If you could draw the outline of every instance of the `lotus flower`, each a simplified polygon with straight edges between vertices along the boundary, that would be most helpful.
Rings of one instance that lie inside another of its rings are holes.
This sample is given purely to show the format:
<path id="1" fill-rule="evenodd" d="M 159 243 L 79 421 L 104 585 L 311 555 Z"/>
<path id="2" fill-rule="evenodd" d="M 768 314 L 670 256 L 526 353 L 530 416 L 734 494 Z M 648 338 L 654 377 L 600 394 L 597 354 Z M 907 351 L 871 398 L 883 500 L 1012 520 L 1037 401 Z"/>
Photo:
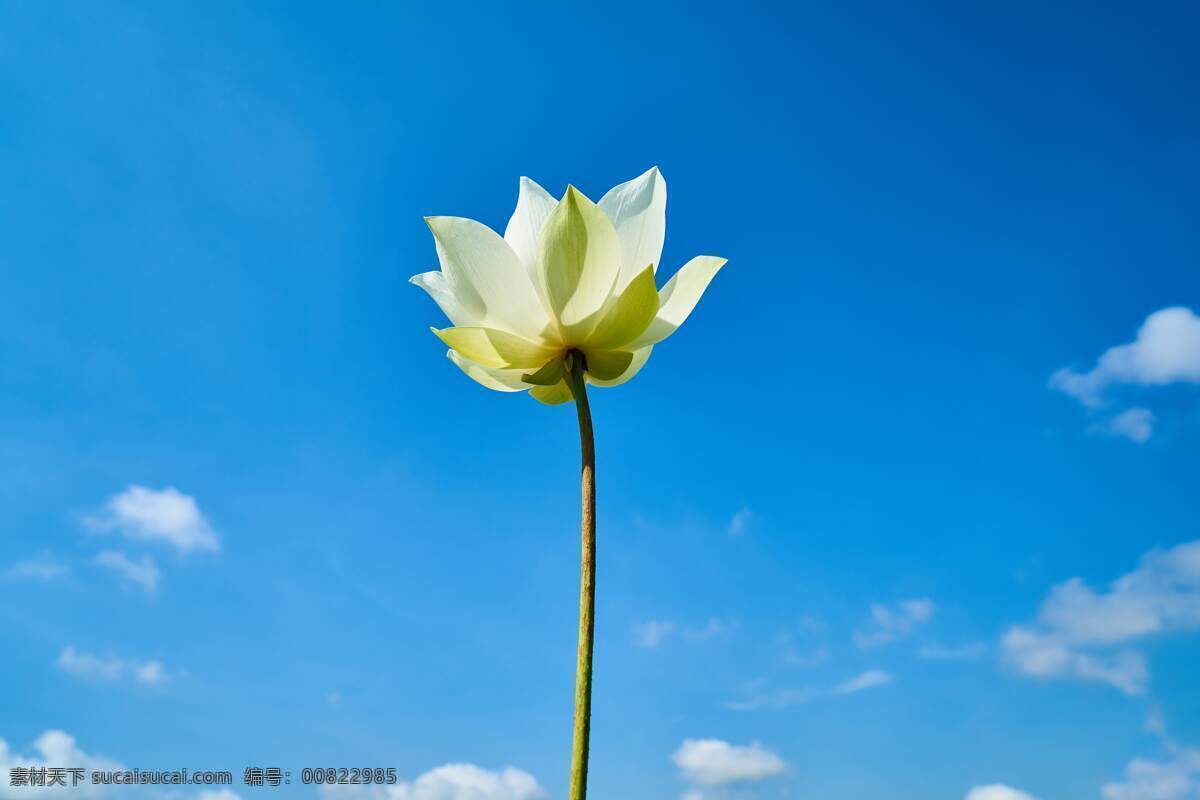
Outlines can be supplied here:
<path id="1" fill-rule="evenodd" d="M 533 181 L 522 177 L 517 206 L 503 237 L 476 221 L 457 217 L 426 217 L 434 236 L 441 270 L 417 275 L 411 280 L 430 294 L 454 326 L 433 332 L 450 347 L 447 356 L 469 376 L 490 389 L 509 392 L 529 390 L 536 399 L 550 405 L 575 400 L 580 430 L 582 523 L 580 610 L 569 800 L 586 800 L 594 636 L 596 556 L 595 445 L 586 385 L 615 386 L 630 380 L 646 362 L 654 345 L 668 337 L 685 321 L 725 259 L 702 255 L 687 262 L 659 291 L 654 280 L 665 237 L 666 183 L 656 168 L 611 190 L 596 205 L 572 186 L 559 202 Z"/>
<path id="2" fill-rule="evenodd" d="M 612 188 L 597 205 L 571 185 L 558 201 L 531 179 L 521 178 L 517 206 L 502 237 L 481 223 L 462 217 L 437 216 L 425 218 L 435 238 L 441 270 L 419 274 L 410 279 L 434 299 L 454 327 L 432 330 L 450 349 L 446 354 L 464 373 L 489 389 L 506 392 L 528 391 L 542 403 L 555 404 L 571 400 L 570 359 L 582 357 L 585 381 L 603 388 L 628 382 L 644 365 L 654 346 L 668 337 L 685 321 L 725 259 L 698 255 L 682 267 L 659 291 L 654 283 L 665 236 L 666 184 L 656 167 L 637 178 Z"/>

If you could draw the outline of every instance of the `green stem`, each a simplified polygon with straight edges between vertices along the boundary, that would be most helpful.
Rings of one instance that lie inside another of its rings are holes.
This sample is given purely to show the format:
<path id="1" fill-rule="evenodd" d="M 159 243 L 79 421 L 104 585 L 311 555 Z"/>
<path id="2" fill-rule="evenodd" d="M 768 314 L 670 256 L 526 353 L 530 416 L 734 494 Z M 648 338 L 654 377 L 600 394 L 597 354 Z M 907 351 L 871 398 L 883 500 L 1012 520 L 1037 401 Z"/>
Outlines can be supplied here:
<path id="1" fill-rule="evenodd" d="M 582 502 L 582 545 L 579 628 L 574 706 L 574 723 L 569 800 L 585 800 L 587 792 L 594 630 L 595 584 L 596 561 L 595 554 L 596 539 L 595 528 L 595 456 L 592 423 L 584 378 L 585 363 L 581 353 L 573 352 L 570 356 L 570 384 L 576 403 L 580 431 L 582 464 L 581 484 Z"/>

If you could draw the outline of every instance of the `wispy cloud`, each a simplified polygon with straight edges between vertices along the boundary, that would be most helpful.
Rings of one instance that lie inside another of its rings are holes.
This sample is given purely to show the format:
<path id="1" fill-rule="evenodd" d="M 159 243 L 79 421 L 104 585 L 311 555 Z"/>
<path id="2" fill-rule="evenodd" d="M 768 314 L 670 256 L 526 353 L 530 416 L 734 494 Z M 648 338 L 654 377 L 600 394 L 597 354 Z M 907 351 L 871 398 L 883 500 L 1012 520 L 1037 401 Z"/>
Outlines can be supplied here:
<path id="1" fill-rule="evenodd" d="M 753 689 L 745 698 L 726 702 L 725 707 L 731 710 L 743 711 L 762 710 L 780 710 L 800 705 L 825 697 L 848 695 L 888 685 L 894 681 L 894 677 L 889 673 L 880 669 L 870 669 L 832 686 L 823 688 L 819 687 L 789 688 L 763 691 L 760 684 L 753 685 Z"/>
<path id="2" fill-rule="evenodd" d="M 1126 765 L 1124 780 L 1107 783 L 1101 789 L 1103 800 L 1189 800 L 1200 796 L 1200 748 L 1180 746 L 1168 734 L 1160 711 L 1154 707 L 1149 714 L 1146 729 L 1157 736 L 1164 752 L 1160 759 L 1134 758 Z"/>
<path id="3" fill-rule="evenodd" d="M 1155 419 L 1155 415 L 1148 409 L 1137 407 L 1127 410 L 1109 419 L 1092 425 L 1088 428 L 1088 432 L 1094 435 L 1114 436 L 1127 439 L 1139 444 L 1147 442 L 1153 435 Z"/>
<path id="4" fill-rule="evenodd" d="M 929 660 L 963 661 L 976 659 L 984 655 L 989 648 L 985 642 L 972 642 L 951 646 L 944 645 L 934 642 L 930 642 L 919 647 L 917 653 L 919 658 Z"/>
<path id="5" fill-rule="evenodd" d="M 57 660 L 57 665 L 63 672 L 82 679 L 98 682 L 111 682 L 128 677 L 143 685 L 159 685 L 169 680 L 172 676 L 168 674 L 162 662 L 155 660 L 141 662 L 108 656 L 99 656 L 79 651 L 69 645 L 61 651 Z"/>
<path id="6" fill-rule="evenodd" d="M 893 606 L 882 604 L 874 604 L 870 607 L 871 623 L 866 627 L 855 632 L 853 638 L 856 645 L 864 649 L 874 648 L 907 637 L 917 626 L 931 620 L 937 608 L 932 600 L 925 597 L 903 601 Z"/>
<path id="7" fill-rule="evenodd" d="M 677 635 L 687 642 L 694 644 L 700 644 L 730 634 L 739 627 L 737 620 L 710 617 L 702 627 L 681 627 L 669 620 L 651 620 L 634 623 L 632 630 L 634 644 L 639 647 L 650 649 L 658 648 L 670 637 Z"/>
<path id="8" fill-rule="evenodd" d="M 893 681 L 893 676 L 888 672 L 873 668 L 835 686 L 830 690 L 831 694 L 840 695 L 851 694 L 887 685 Z"/>
<path id="9" fill-rule="evenodd" d="M 659 647 L 675 629 L 674 623 L 664 620 L 651 620 L 633 624 L 633 638 L 636 645 L 643 648 L 652 649 Z"/>
<path id="10" fill-rule="evenodd" d="M 972 788 L 966 795 L 964 800 L 1037 800 L 1033 796 L 1003 784 L 992 784 Z"/>
<path id="11" fill-rule="evenodd" d="M 98 554 L 94 560 L 97 564 L 113 570 L 119 574 L 125 583 L 136 585 L 146 593 L 152 595 L 156 593 L 160 575 L 159 571 L 155 563 L 149 556 L 145 556 L 139 561 L 134 561 L 121 552 L 105 550 Z"/>
<path id="12" fill-rule="evenodd" d="M 0 574 L 4 579 L 18 581 L 49 581 L 69 574 L 70 570 L 69 566 L 56 558 L 47 551 L 43 551 L 31 558 L 16 562 Z"/>
<path id="13" fill-rule="evenodd" d="M 754 511 L 747 507 L 743 507 L 733 515 L 728 524 L 727 529 L 729 534 L 733 536 L 740 536 L 745 534 L 755 517 Z"/>
<path id="14" fill-rule="evenodd" d="M 730 634 L 740 626 L 736 619 L 721 619 L 711 616 L 703 626 L 696 628 L 685 628 L 681 633 L 684 639 L 693 643 L 701 643 Z"/>
<path id="15" fill-rule="evenodd" d="M 98 533 L 118 532 L 132 540 L 164 542 L 182 553 L 197 551 L 216 551 L 220 549 L 219 537 L 202 513 L 193 497 L 183 494 L 173 487 L 157 490 L 135 485 L 109 499 L 99 511 L 85 518 L 84 523 L 89 530 Z"/>
<path id="16" fill-rule="evenodd" d="M 1021 674 L 1042 678 L 1070 677 L 1107 683 L 1128 694 L 1141 694 L 1149 677 L 1143 656 L 1125 645 L 1151 634 L 1200 629 L 1200 539 L 1175 546 L 1167 551 L 1153 550 L 1144 555 L 1136 569 L 1112 582 L 1107 591 L 1096 591 L 1076 577 L 1052 588 L 1033 624 L 1013 626 L 1002 636 L 1001 647 L 1005 662 Z"/>

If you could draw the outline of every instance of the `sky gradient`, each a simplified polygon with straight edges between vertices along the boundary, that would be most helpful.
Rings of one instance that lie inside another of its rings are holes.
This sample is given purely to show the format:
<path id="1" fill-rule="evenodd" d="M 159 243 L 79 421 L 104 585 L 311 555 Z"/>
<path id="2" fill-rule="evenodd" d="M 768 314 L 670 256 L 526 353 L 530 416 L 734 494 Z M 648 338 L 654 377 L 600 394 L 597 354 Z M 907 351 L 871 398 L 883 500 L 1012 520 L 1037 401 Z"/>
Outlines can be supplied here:
<path id="1" fill-rule="evenodd" d="M 437 266 L 424 214 L 466 215 L 503 231 L 524 174 L 560 195 L 569 182 L 593 198 L 656 165 L 668 181 L 667 237 L 659 283 L 699 252 L 729 258 L 689 321 L 629 384 L 592 394 L 599 462 L 598 610 L 591 788 L 596 800 L 961 800 L 1192 800 L 1200 796 L 1200 317 L 1200 14 L 1185 4 L 1029 3 L 808 4 L 618 3 L 594 9 L 558 4 L 0 3 L 0 504 L 0 618 L 7 642 L 0 657 L 0 798 L 35 796 L 6 786 L 17 760 L 105 759 L 140 768 L 395 766 L 402 800 L 529 800 L 566 797 L 578 585 L 578 441 L 573 408 L 489 392 L 462 377 L 427 330 L 444 319 L 409 277 Z M 240 797 L 320 797 L 315 787 L 231 788 Z"/>

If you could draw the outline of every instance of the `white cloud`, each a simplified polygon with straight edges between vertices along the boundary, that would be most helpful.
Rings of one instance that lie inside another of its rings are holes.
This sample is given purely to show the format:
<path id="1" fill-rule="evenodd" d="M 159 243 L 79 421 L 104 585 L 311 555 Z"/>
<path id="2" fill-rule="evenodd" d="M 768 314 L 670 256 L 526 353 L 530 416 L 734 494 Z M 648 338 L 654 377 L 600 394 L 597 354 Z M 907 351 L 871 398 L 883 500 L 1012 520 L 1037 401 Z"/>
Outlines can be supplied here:
<path id="1" fill-rule="evenodd" d="M 909 635 L 917 625 L 927 622 L 935 613 L 936 607 L 932 600 L 925 598 L 905 600 L 893 607 L 883 604 L 874 604 L 870 607 L 871 623 L 869 627 L 855 632 L 853 641 L 861 648 L 874 648 L 901 639 Z"/>
<path id="2" fill-rule="evenodd" d="M 1135 341 L 1110 348 L 1100 358 L 1092 370 L 1082 373 L 1064 367 L 1051 376 L 1050 385 L 1092 407 L 1102 406 L 1104 393 L 1110 386 L 1125 384 L 1148 386 L 1183 382 L 1200 383 L 1200 318 L 1186 307 L 1169 307 L 1150 314 L 1139 328 Z"/>
<path id="3" fill-rule="evenodd" d="M 456 763 L 442 766 L 425 773 L 410 783 L 401 783 L 391 786 L 322 786 L 321 797 L 333 800 L 542 800 L 548 796 L 532 775 L 510 766 L 498 771 L 490 771 L 471 764 Z"/>
<path id="4" fill-rule="evenodd" d="M 992 784 L 973 788 L 967 794 L 963 800 L 1037 800 L 1033 796 L 1003 784 Z"/>
<path id="5" fill-rule="evenodd" d="M 1148 409 L 1137 407 L 1127 410 L 1105 421 L 1091 426 L 1088 430 L 1091 434 L 1121 437 L 1139 444 L 1147 442 L 1153 435 L 1155 419 L 1155 415 Z"/>
<path id="6" fill-rule="evenodd" d="M 1076 577 L 1054 587 L 1040 609 L 1037 621 L 1031 625 L 1010 627 L 1000 642 L 1005 661 L 1022 673 L 1036 677 L 1071 677 L 1108 683 L 1132 695 L 1142 692 L 1149 677 L 1141 655 L 1127 648 L 1113 653 L 1114 648 L 1153 634 L 1200 629 L 1200 539 L 1175 546 L 1167 551 L 1155 550 L 1143 555 L 1137 568 L 1112 582 L 1106 591 L 1096 591 Z"/>
<path id="7" fill-rule="evenodd" d="M 1040 633 L 1028 628 L 1014 626 L 1004 636 L 1001 641 L 1005 662 L 1027 676 L 1041 678 L 1069 677 L 1106 683 L 1130 695 L 1143 694 L 1148 678 L 1148 672 L 1141 654 L 1128 650 L 1112 654 L 1094 654 L 1077 650 L 1060 636 Z"/>
<path id="8" fill-rule="evenodd" d="M 651 620 L 633 624 L 633 633 L 634 641 L 637 646 L 649 649 L 657 648 L 676 629 L 673 622 Z"/>
<path id="9" fill-rule="evenodd" d="M 132 560 L 122 552 L 105 550 L 98 554 L 95 559 L 96 563 L 117 572 L 125 582 L 137 585 L 145 592 L 152 595 L 156 592 L 160 573 L 154 561 L 148 556 L 144 556 L 140 562 Z"/>
<path id="10" fill-rule="evenodd" d="M 927 660 L 971 660 L 981 656 L 987 651 L 987 645 L 982 642 L 970 642 L 955 646 L 947 646 L 935 642 L 931 642 L 920 647 L 917 652 L 919 658 Z"/>
<path id="11" fill-rule="evenodd" d="M 743 507 L 733 515 L 728 524 L 728 531 L 731 536 L 740 536 L 746 532 L 754 517 L 754 512 L 747 507 Z"/>
<path id="12" fill-rule="evenodd" d="M 211 790 L 201 791 L 197 797 L 197 800 L 241 800 L 240 796 L 234 792 L 228 789 L 221 789 L 215 791 Z"/>
<path id="13" fill-rule="evenodd" d="M 864 672 L 857 676 L 833 687 L 830 693 L 838 695 L 851 694 L 886 685 L 893 681 L 893 676 L 888 672 L 877 669 L 873 669 Z"/>
<path id="14" fill-rule="evenodd" d="M 786 762 L 756 742 L 746 746 L 736 746 L 717 739 L 689 739 L 684 741 L 672 756 L 684 779 L 700 787 L 713 787 L 732 783 L 758 781 L 783 773 L 787 768 Z"/>
<path id="15" fill-rule="evenodd" d="M 33 744 L 35 755 L 22 756 L 10 750 L 6 742 L 0 738 L 0 797 L 6 800 L 30 797 L 45 798 L 98 798 L 104 795 L 104 787 L 91 784 L 85 776 L 78 786 L 71 786 L 72 780 L 69 774 L 66 778 L 67 787 L 45 787 L 11 786 L 11 769 L 16 768 L 75 767 L 84 769 L 112 770 L 123 769 L 119 763 L 106 757 L 87 754 L 78 747 L 74 738 L 60 730 L 47 730 Z"/>
<path id="16" fill-rule="evenodd" d="M 32 558 L 17 562 L 4 571 L 3 575 L 4 579 L 15 580 L 47 581 L 67 575 L 70 571 L 69 566 L 53 557 L 48 551 L 42 551 Z"/>
<path id="17" fill-rule="evenodd" d="M 109 499 L 100 511 L 84 520 L 87 527 L 97 533 L 119 532 L 131 540 L 163 541 L 185 554 L 194 550 L 217 551 L 220 547 L 219 538 L 199 509 L 195 499 L 171 487 L 156 491 L 142 486 L 133 485 Z"/>
<path id="18" fill-rule="evenodd" d="M 112 657 L 103 657 L 79 651 L 69 645 L 61 651 L 56 663 L 63 672 L 86 680 L 101 682 L 112 682 L 127 676 L 144 685 L 160 685 L 172 677 L 161 662 L 156 660 L 141 662 Z"/>
<path id="19" fill-rule="evenodd" d="M 1153 761 L 1137 757 L 1127 764 L 1124 781 L 1105 784 L 1101 790 L 1104 800 L 1192 800 L 1200 795 L 1200 749 L 1172 748 L 1171 757 L 1164 761 Z"/>

